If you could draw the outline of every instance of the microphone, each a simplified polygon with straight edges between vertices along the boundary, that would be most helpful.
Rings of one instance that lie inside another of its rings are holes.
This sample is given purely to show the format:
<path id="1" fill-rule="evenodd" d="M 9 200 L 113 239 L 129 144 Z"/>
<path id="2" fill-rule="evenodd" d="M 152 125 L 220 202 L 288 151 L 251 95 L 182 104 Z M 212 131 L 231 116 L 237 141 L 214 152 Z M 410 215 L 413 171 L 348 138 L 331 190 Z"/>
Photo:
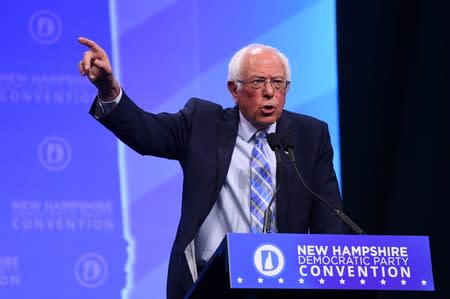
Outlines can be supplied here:
<path id="1" fill-rule="evenodd" d="M 362 235 L 366 235 L 366 233 L 355 223 L 341 210 L 336 208 L 323 198 L 315 192 L 307 185 L 302 176 L 296 165 L 295 157 L 293 149 L 293 142 L 291 136 L 287 135 L 282 137 L 282 144 L 284 148 L 288 153 L 291 162 L 299 179 L 306 189 L 317 199 L 324 205 L 328 208 L 335 213 L 335 215 L 343 221 L 350 229 L 357 234 Z"/>
<path id="2" fill-rule="evenodd" d="M 282 182 L 282 178 L 281 163 L 282 163 L 280 151 L 281 147 L 282 147 L 281 142 L 281 137 L 275 133 L 271 133 L 267 135 L 267 140 L 270 147 L 275 153 L 277 166 L 277 170 L 276 173 L 279 174 L 279 179 L 276 185 L 277 185 L 276 190 L 275 190 L 271 199 L 264 213 L 264 218 L 263 233 L 270 233 L 271 231 L 272 217 L 272 213 L 271 206 L 276 199 L 276 196 L 280 188 Z"/>

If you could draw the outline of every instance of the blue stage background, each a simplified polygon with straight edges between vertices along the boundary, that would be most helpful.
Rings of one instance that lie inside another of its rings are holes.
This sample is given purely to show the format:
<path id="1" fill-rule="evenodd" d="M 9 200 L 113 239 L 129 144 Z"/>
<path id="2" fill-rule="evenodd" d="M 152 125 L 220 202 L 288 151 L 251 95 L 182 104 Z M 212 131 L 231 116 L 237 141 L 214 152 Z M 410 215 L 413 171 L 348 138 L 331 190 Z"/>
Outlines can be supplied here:
<path id="1" fill-rule="evenodd" d="M 182 176 L 177 162 L 138 155 L 120 143 L 87 113 L 97 90 L 78 73 L 77 65 L 85 48 L 77 43 L 77 36 L 85 36 L 98 42 L 110 55 L 117 75 L 125 91 L 143 108 L 155 112 L 176 112 L 192 96 L 208 99 L 226 106 L 234 105 L 226 88 L 227 64 L 233 53 L 245 45 L 255 42 L 270 44 L 278 48 L 289 57 L 292 69 L 292 83 L 287 100 L 287 109 L 315 116 L 328 122 L 335 153 L 335 168 L 340 178 L 335 21 L 335 4 L 333 0 L 299 1 L 213 1 L 199 0 L 169 1 L 122 0 L 33 1 L 17 0 L 1 4 L 0 29 L 3 42 L 0 51 L 3 61 L 0 67 L 0 104 L 2 111 L 0 122 L 0 165 L 0 298 L 164 298 L 168 256 L 178 220 Z"/>

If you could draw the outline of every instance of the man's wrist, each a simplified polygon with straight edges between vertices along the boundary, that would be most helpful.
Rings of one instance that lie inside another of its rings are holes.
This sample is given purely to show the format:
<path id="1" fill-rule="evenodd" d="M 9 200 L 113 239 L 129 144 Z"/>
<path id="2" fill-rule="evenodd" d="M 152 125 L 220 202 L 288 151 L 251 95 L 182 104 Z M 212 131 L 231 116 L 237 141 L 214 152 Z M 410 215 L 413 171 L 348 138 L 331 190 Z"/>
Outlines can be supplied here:
<path id="1" fill-rule="evenodd" d="M 116 104 L 118 103 L 122 95 L 122 90 L 120 87 L 115 97 L 111 98 L 107 98 L 105 99 L 103 95 L 100 92 L 98 95 L 98 99 L 102 104 L 106 104 L 106 105 L 115 103 Z"/>
<path id="2" fill-rule="evenodd" d="M 105 91 L 101 90 L 99 90 L 99 96 L 102 100 L 104 102 L 108 102 L 113 101 L 118 98 L 121 93 L 121 89 L 117 81 L 114 81 L 112 88 Z"/>

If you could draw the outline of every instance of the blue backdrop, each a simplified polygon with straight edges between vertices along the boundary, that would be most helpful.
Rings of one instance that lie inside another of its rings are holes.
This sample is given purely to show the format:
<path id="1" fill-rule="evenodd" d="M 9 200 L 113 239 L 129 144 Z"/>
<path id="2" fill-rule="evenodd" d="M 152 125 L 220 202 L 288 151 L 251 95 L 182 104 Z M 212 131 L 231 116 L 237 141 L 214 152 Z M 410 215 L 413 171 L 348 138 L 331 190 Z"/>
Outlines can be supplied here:
<path id="1" fill-rule="evenodd" d="M 94 121 L 87 112 L 97 91 L 78 72 L 77 65 L 85 49 L 77 43 L 77 36 L 85 36 L 98 42 L 110 54 L 116 74 L 126 92 L 143 108 L 155 112 L 176 112 L 192 96 L 208 99 L 226 106 L 234 105 L 226 88 L 227 64 L 233 53 L 245 45 L 255 42 L 270 44 L 278 48 L 289 57 L 292 68 L 292 83 L 285 108 L 318 117 L 328 122 L 335 153 L 335 167 L 339 177 L 340 172 L 338 134 L 335 5 L 333 0 L 299 1 L 232 0 L 224 1 L 190 0 L 176 1 L 117 0 L 37 1 L 16 0 L 1 4 L 0 29 L 2 38 L 0 74 L 0 106 L 3 112 L 0 121 L 0 162 L 0 298 L 164 298 L 168 256 L 178 220 L 180 204 L 181 172 L 177 162 L 140 156 L 116 141 L 115 137 Z"/>

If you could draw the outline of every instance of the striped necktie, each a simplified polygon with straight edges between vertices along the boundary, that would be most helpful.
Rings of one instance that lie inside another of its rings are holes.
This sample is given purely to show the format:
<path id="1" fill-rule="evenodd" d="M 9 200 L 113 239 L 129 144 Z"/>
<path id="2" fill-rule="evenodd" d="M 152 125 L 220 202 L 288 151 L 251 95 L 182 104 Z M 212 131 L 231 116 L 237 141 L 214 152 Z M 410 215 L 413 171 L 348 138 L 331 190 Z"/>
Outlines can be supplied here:
<path id="1" fill-rule="evenodd" d="M 251 157 L 250 186 L 250 200 L 251 222 L 251 232 L 262 232 L 264 221 L 264 213 L 271 199 L 273 193 L 271 173 L 266 153 L 264 149 L 264 140 L 268 134 L 264 131 L 258 131 L 255 135 L 254 139 L 255 141 L 255 145 L 253 149 Z"/>

